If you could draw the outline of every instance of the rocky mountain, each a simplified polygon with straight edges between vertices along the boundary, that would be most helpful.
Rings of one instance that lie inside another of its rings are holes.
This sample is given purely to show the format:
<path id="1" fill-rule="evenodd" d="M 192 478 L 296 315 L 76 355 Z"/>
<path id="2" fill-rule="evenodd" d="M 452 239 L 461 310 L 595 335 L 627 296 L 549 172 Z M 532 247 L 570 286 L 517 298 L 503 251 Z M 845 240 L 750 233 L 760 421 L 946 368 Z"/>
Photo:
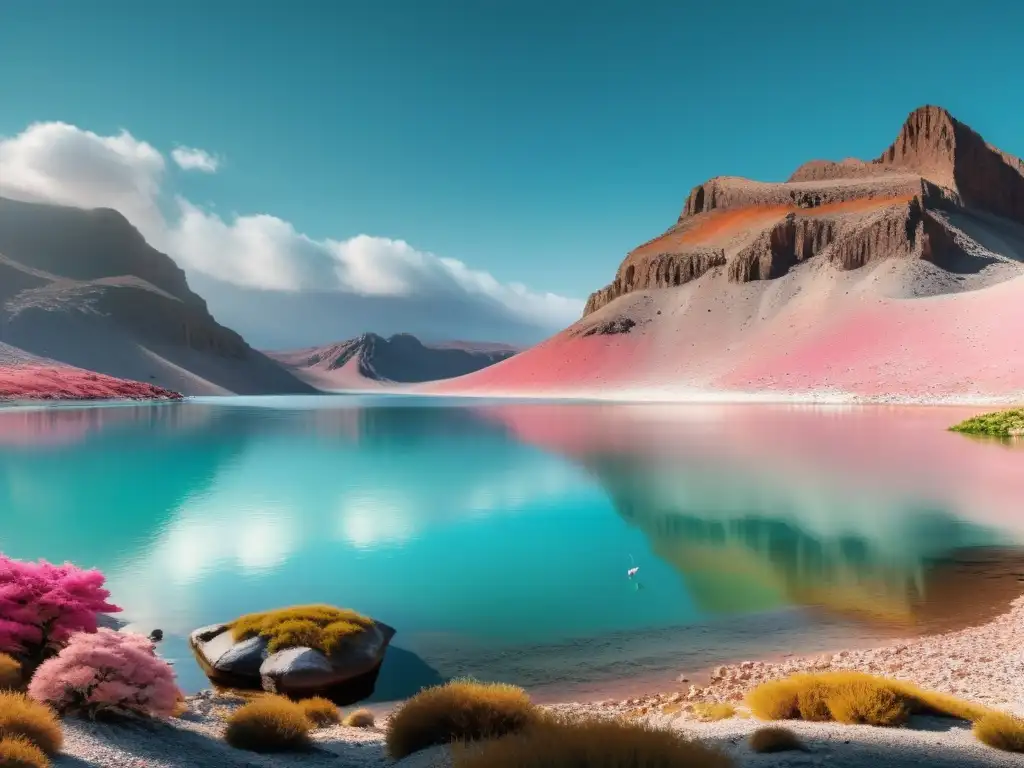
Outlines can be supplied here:
<path id="1" fill-rule="evenodd" d="M 314 385 L 330 389 L 357 388 L 387 383 L 418 383 L 456 377 L 479 370 L 513 356 L 518 351 L 509 345 L 458 341 L 425 344 L 411 334 L 396 334 L 386 338 L 373 333 L 366 333 L 356 338 L 323 346 L 292 351 L 266 352 L 269 356 Z"/>
<path id="2" fill-rule="evenodd" d="M 0 198 L 0 342 L 6 347 L 5 361 L 71 366 L 116 377 L 155 384 L 186 394 L 312 392 L 312 388 L 249 346 L 240 335 L 216 322 L 202 298 L 189 289 L 184 272 L 166 255 L 154 249 L 120 213 L 109 209 L 87 210 Z"/>
<path id="3" fill-rule="evenodd" d="M 792 393 L 877 398 L 1014 397 L 1024 391 L 1024 343 L 1019 332 L 1024 315 L 1024 162 L 986 143 L 981 136 L 939 107 L 927 106 L 911 112 L 893 143 L 875 160 L 812 161 L 799 167 L 786 182 L 768 183 L 720 176 L 692 189 L 677 220 L 667 231 L 628 253 L 610 284 L 590 295 L 582 321 L 518 358 L 445 387 L 500 391 L 622 388 Z"/>

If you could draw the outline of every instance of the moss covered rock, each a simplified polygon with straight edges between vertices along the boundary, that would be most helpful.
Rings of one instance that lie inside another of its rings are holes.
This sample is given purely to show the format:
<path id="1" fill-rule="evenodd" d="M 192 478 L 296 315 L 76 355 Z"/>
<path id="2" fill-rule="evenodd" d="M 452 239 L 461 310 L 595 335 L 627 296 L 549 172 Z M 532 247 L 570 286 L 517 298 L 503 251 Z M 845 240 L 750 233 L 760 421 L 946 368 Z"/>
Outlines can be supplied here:
<path id="1" fill-rule="evenodd" d="M 372 694 L 382 661 L 395 630 L 382 623 L 348 610 L 322 605 L 292 607 L 239 617 L 233 621 L 195 630 L 190 637 L 190 647 L 212 683 L 223 687 L 264 690 L 298 698 L 322 696 L 342 705 L 362 700 Z"/>

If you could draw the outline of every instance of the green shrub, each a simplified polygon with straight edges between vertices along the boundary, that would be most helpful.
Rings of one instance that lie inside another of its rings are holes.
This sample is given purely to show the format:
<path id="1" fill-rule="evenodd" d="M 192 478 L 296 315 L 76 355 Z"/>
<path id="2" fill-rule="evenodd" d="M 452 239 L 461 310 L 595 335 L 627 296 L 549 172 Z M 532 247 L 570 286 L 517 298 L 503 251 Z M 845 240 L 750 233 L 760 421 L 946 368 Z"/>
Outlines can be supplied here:
<path id="1" fill-rule="evenodd" d="M 799 738 L 792 730 L 781 727 L 774 726 L 756 729 L 749 737 L 749 743 L 752 750 L 757 753 L 774 753 L 778 752 L 803 750 L 804 746 Z"/>
<path id="2" fill-rule="evenodd" d="M 314 728 L 328 727 L 337 724 L 341 721 L 341 715 L 337 706 L 328 699 L 320 697 L 314 697 L 300 701 L 299 705 Z"/>
<path id="3" fill-rule="evenodd" d="M 1003 712 L 991 712 L 975 722 L 973 731 L 977 739 L 987 745 L 1000 750 L 1011 752 L 1024 752 L 1024 719 Z"/>
<path id="4" fill-rule="evenodd" d="M 388 754 L 396 760 L 431 746 L 448 744 L 457 741 L 473 741 L 489 738 L 495 738 L 521 730 L 538 719 L 538 713 L 526 693 L 519 687 L 497 683 L 488 684 L 462 680 L 456 680 L 443 685 L 424 689 L 398 707 L 389 719 L 386 738 Z"/>
<path id="5" fill-rule="evenodd" d="M 273 652 L 294 647 L 310 647 L 328 654 L 335 652 L 347 639 L 373 626 L 374 621 L 353 611 L 324 605 L 294 606 L 293 607 L 242 616 L 229 625 L 234 639 L 238 641 L 260 636 L 268 639 L 268 651 Z"/>
<path id="6" fill-rule="evenodd" d="M 5 768 L 49 768 L 50 762 L 46 755 L 40 748 L 24 737 L 12 736 L 0 740 L 0 767 Z"/>
<path id="7" fill-rule="evenodd" d="M 348 714 L 344 719 L 342 724 L 347 727 L 362 728 L 372 728 L 375 724 L 375 718 L 373 713 L 369 710 L 364 708 L 360 708 Z"/>
<path id="8" fill-rule="evenodd" d="M 952 427 L 950 430 L 966 434 L 1006 438 L 1024 436 L 1024 408 L 999 411 L 985 414 L 966 420 Z"/>
<path id="9" fill-rule="evenodd" d="M 865 724 L 883 726 L 903 725 L 912 714 L 927 714 L 975 721 L 989 712 L 985 707 L 948 695 L 923 690 L 912 684 L 852 671 L 809 674 L 797 674 L 790 677 L 761 684 L 747 695 L 747 703 L 754 715 L 767 720 L 802 719 L 812 721 L 832 720 L 848 724 Z"/>
<path id="10" fill-rule="evenodd" d="M 545 718 L 519 732 L 477 744 L 459 744 L 453 750 L 453 768 L 561 768 L 571 766 L 590 768 L 731 768 L 733 761 L 726 755 L 672 730 L 658 729 L 643 723 L 611 720 Z"/>
<path id="11" fill-rule="evenodd" d="M 302 707 L 289 699 L 279 696 L 262 696 L 236 710 L 228 719 L 225 739 L 233 747 L 255 752 L 276 752 L 305 750 L 310 746 L 309 733 L 311 725 Z"/>
<path id="12" fill-rule="evenodd" d="M 24 685 L 22 666 L 20 662 L 11 656 L 7 654 L 0 653 L 0 690 L 21 690 Z"/>
<path id="13" fill-rule="evenodd" d="M 32 700 L 23 694 L 12 692 L 0 692 L 0 739 L 23 737 L 48 755 L 53 755 L 59 752 L 63 743 L 63 736 L 60 723 L 55 713 L 48 707 Z"/>

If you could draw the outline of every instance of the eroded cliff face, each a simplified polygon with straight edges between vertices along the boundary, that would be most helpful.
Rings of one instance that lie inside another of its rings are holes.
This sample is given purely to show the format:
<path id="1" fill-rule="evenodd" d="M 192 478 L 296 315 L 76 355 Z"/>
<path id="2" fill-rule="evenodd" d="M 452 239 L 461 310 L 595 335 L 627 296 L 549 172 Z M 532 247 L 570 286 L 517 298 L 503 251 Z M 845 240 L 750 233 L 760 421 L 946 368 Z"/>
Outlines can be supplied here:
<path id="1" fill-rule="evenodd" d="M 812 161 L 800 167 L 786 183 L 761 183 L 735 177 L 717 177 L 691 190 L 678 221 L 665 234 L 637 248 L 626 257 L 611 284 L 589 295 L 584 317 L 631 291 L 670 288 L 691 282 L 720 267 L 730 282 L 777 279 L 802 262 L 821 256 L 838 269 L 851 270 L 888 258 L 929 259 L 941 266 L 975 258 L 962 252 L 953 234 L 933 212 L 973 208 L 1024 224 L 1024 162 L 987 144 L 983 138 L 939 107 L 925 106 L 910 114 L 892 145 L 875 160 Z"/>
<path id="2" fill-rule="evenodd" d="M 909 115 L 894 142 L 877 158 L 869 162 L 849 159 L 838 163 L 826 161 L 812 161 L 801 166 L 788 180 L 792 183 L 820 182 L 829 180 L 879 177 L 896 172 L 917 174 L 934 184 L 949 190 L 959 197 L 963 205 L 1024 223 L 1024 162 L 990 145 L 976 132 L 956 119 L 945 109 L 935 106 L 923 106 Z"/>
<path id="3" fill-rule="evenodd" d="M 633 263 L 624 263 L 612 284 L 591 294 L 584 309 L 584 315 L 597 310 L 620 296 L 635 290 L 676 287 L 698 278 L 713 268 L 726 265 L 725 251 L 718 249 L 696 249 L 691 251 L 673 253 L 663 252 L 643 261 L 639 268 Z"/>

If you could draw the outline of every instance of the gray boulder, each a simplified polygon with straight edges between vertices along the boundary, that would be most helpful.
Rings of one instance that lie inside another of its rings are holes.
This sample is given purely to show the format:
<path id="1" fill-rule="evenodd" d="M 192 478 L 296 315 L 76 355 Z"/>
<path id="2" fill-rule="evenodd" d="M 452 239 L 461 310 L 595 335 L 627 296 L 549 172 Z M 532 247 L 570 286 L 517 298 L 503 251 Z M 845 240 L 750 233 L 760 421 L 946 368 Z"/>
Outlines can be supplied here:
<path id="1" fill-rule="evenodd" d="M 257 637 L 235 642 L 227 623 L 196 629 L 190 636 L 190 646 L 198 662 L 212 683 L 216 686 L 246 690 L 262 690 L 294 697 L 324 696 L 341 705 L 355 703 L 372 695 L 383 658 L 396 630 L 378 621 L 345 643 L 343 648 L 330 655 L 313 648 L 297 647 L 269 653 L 266 639 Z"/>

